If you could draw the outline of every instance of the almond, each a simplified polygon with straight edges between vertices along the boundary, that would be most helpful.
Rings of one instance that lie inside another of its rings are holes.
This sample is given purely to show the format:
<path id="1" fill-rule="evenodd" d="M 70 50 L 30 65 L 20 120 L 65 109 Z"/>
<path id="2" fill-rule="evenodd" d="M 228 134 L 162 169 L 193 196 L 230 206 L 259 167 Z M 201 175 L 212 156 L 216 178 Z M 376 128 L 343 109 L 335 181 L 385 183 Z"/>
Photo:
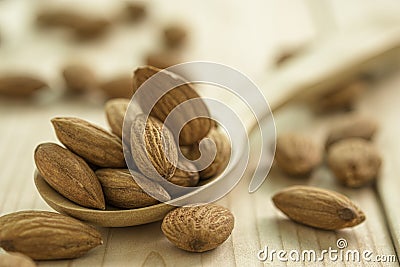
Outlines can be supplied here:
<path id="1" fill-rule="evenodd" d="M 171 132 L 157 119 L 149 116 L 146 122 L 146 117 L 144 114 L 140 114 L 133 119 L 131 130 L 131 145 L 132 157 L 141 173 L 150 178 L 158 178 L 160 175 L 166 179 L 170 178 L 174 175 L 178 159 L 177 148 Z"/>
<path id="2" fill-rule="evenodd" d="M 102 239 L 100 234 L 96 229 L 70 217 L 52 212 L 38 211 L 21 211 L 0 217 L 0 244 L 6 251 L 22 253 L 35 260 L 48 260 L 77 258 L 85 254 L 90 250 L 95 247 L 102 244 Z"/>
<path id="3" fill-rule="evenodd" d="M 363 139 L 355 139 L 346 139 L 333 144 L 330 148 L 328 154 L 328 164 L 338 180 L 343 184 L 350 187 L 360 187 L 369 184 L 375 180 L 379 172 L 382 161 L 380 153 L 374 146 L 374 145 Z"/>
<path id="4" fill-rule="evenodd" d="M 64 67 L 62 74 L 66 84 L 68 90 L 74 93 L 80 93 L 88 91 L 94 89 L 97 85 L 97 81 L 94 73 L 88 66 L 81 64 L 71 64 Z"/>
<path id="5" fill-rule="evenodd" d="M 111 205 L 122 208 L 139 208 L 157 204 L 158 200 L 155 199 L 147 194 L 136 182 L 132 175 L 132 174 L 138 177 L 143 181 L 148 181 L 148 189 L 165 199 L 165 200 L 170 199 L 169 194 L 159 185 L 149 180 L 140 173 L 132 171 L 132 173 L 125 169 L 101 169 L 96 171 L 96 174 L 102 185 L 106 200 Z"/>
<path id="6" fill-rule="evenodd" d="M 112 132 L 113 133 L 119 137 L 122 138 L 122 133 L 124 120 L 126 112 L 128 108 L 130 102 L 129 99 L 122 98 L 118 98 L 116 99 L 112 99 L 107 102 L 105 106 L 105 109 L 107 120 Z"/>
<path id="7" fill-rule="evenodd" d="M 198 174 L 197 169 L 190 161 L 183 159 L 179 159 L 174 175 L 170 178 L 167 180 L 170 182 L 177 185 L 185 187 L 190 187 L 195 186 L 198 184 L 199 180 L 199 172 Z"/>
<path id="8" fill-rule="evenodd" d="M 292 186 L 281 191 L 274 195 L 272 199 L 276 207 L 291 219 L 297 222 L 313 227 L 328 230 L 335 230 L 354 226 L 359 224 L 365 220 L 365 215 L 352 201 L 342 194 L 332 191 L 309 186 Z"/>
<path id="9" fill-rule="evenodd" d="M 184 79 L 170 72 L 163 70 L 159 75 L 157 79 L 152 79 L 148 81 L 147 91 L 138 97 L 139 104 L 144 112 L 151 111 L 150 115 L 164 122 L 169 114 L 173 110 L 179 105 L 190 100 L 185 106 L 181 106 L 177 108 L 177 112 L 168 122 L 167 127 L 171 130 L 177 130 L 184 126 L 179 134 L 179 145 L 190 145 L 200 140 L 206 136 L 210 130 L 212 125 L 209 112 L 207 107 L 195 90 L 187 83 L 174 88 L 177 83 L 185 82 Z M 152 76 L 162 70 L 149 66 L 145 66 L 136 70 L 134 74 L 134 82 L 136 90 L 147 80 Z M 163 96 L 158 100 L 154 97 L 158 95 Z"/>
<path id="10" fill-rule="evenodd" d="M 27 76 L 17 75 L 6 76 L 0 77 L 0 96 L 13 97 L 20 98 L 27 97 L 31 97 L 34 93 L 43 88 L 47 87 L 47 84 L 43 81 L 39 79 Z"/>
<path id="11" fill-rule="evenodd" d="M 315 143 L 312 137 L 303 134 L 293 133 L 286 133 L 278 136 L 277 138 L 276 145 L 275 160 L 277 165 L 286 173 L 290 175 L 297 176 L 302 176 L 307 175 L 317 166 L 321 163 L 322 159 L 322 149 L 319 145 Z"/>
<path id="12" fill-rule="evenodd" d="M 102 167 L 109 167 L 118 168 L 126 166 L 123 152 L 121 139 L 113 134 L 107 132 L 106 130 L 84 120 L 78 118 L 68 117 L 60 117 L 52 119 L 52 123 L 58 138 L 66 147 L 92 164 Z"/>
<path id="13" fill-rule="evenodd" d="M 213 204 L 208 204 L 204 205 L 178 208 L 168 213 L 163 220 L 161 228 L 165 236 L 175 245 L 181 249 L 192 252 L 202 252 L 214 249 L 227 240 L 231 233 L 234 227 L 234 216 L 229 210 L 221 206 Z"/>
<path id="14" fill-rule="evenodd" d="M 213 127 L 207 136 L 211 142 L 208 141 L 204 143 L 203 149 L 204 153 L 204 161 L 202 160 L 195 162 L 197 169 L 200 169 L 202 165 L 206 163 L 211 161 L 211 164 L 205 168 L 199 171 L 200 179 L 204 180 L 218 175 L 225 169 L 229 162 L 231 153 L 231 146 L 230 141 L 224 132 L 223 133 L 219 128 Z M 199 159 L 201 155 L 198 142 L 190 147 L 185 149 L 181 150 L 185 157 L 190 160 L 194 161 Z M 216 150 L 215 158 L 211 159 L 208 155 L 214 155 L 213 152 L 215 148 Z"/>
<path id="15" fill-rule="evenodd" d="M 130 99 L 133 95 L 133 86 L 132 79 L 133 78 L 128 75 L 123 75 L 115 78 L 111 80 L 105 82 L 100 85 L 100 88 L 106 96 L 106 97 L 110 99 L 115 98 L 128 98 Z"/>
<path id="16" fill-rule="evenodd" d="M 362 116 L 358 115 L 349 116 L 345 117 L 338 123 L 332 126 L 332 127 L 329 131 L 326 142 L 326 146 L 327 148 L 336 142 L 344 139 L 353 138 L 362 138 L 366 140 L 371 140 L 378 128 L 378 124 L 377 121 L 369 117 Z"/>
<path id="17" fill-rule="evenodd" d="M 38 170 L 48 184 L 62 195 L 72 201 L 82 206 L 100 209 L 105 209 L 105 202 L 101 186 L 95 174 L 85 161 L 78 156 L 66 149 L 56 144 L 50 143 L 44 143 L 37 147 L 34 154 L 35 162 Z"/>

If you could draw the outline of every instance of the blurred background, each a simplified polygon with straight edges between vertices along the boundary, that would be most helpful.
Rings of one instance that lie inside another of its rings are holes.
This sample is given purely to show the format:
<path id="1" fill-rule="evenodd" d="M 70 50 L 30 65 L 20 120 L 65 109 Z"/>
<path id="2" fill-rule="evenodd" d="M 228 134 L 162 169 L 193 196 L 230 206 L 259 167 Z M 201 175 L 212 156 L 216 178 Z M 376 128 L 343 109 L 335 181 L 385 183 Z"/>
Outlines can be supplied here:
<path id="1" fill-rule="evenodd" d="M 89 102 L 96 102 L 104 97 L 124 96 L 124 92 L 111 92 L 118 90 L 103 88 L 106 83 L 115 80 L 120 80 L 119 88 L 127 82 L 119 78 L 130 76 L 136 67 L 146 64 L 164 67 L 185 61 L 200 60 L 214 61 L 237 68 L 258 83 L 284 63 L 289 64 L 286 60 L 306 50 L 313 45 L 341 32 L 356 31 L 370 27 L 391 27 L 400 23 L 400 3 L 395 0 L 385 0 L 321 1 L 315 0 L 253 1 L 244 3 L 243 1 L 176 1 L 172 3 L 165 1 L 118 1 L 96 0 L 81 1 L 53 0 L 1 0 L 0 5 L 0 76 L 23 75 L 36 78 L 47 84 L 52 93 L 46 94 L 46 98 L 58 98 L 73 87 L 62 74 L 68 66 L 81 66 L 74 72 L 91 72 L 96 84 L 87 87 L 101 87 L 103 92 L 93 94 L 88 98 Z M 78 88 L 74 91 L 80 91 L 86 94 L 88 88 Z M 108 87 L 117 87 L 114 83 Z"/>

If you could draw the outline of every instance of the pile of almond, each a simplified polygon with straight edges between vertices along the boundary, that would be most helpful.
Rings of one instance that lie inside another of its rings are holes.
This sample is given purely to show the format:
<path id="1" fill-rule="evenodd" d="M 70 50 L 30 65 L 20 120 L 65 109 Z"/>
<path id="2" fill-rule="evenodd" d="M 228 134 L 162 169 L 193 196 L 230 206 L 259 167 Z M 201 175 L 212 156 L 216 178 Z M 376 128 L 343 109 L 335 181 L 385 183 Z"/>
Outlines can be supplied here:
<path id="1" fill-rule="evenodd" d="M 371 141 L 378 128 L 376 121 L 368 117 L 352 114 L 345 117 L 337 124 L 333 124 L 328 132 L 325 143 L 326 158 L 327 164 L 338 182 L 346 187 L 357 188 L 373 184 L 378 176 L 382 160 L 380 153 Z M 309 186 L 297 186 L 285 189 L 273 196 L 273 202 L 282 212 L 295 221 L 310 226 L 327 230 L 334 230 L 357 225 L 365 220 L 365 215 L 350 199 L 338 193 Z M 297 133 L 286 133 L 278 136 L 277 141 L 275 160 L 277 166 L 288 175 L 306 177 L 323 162 L 324 149 L 309 136 Z"/>
<path id="2" fill-rule="evenodd" d="M 141 107 L 147 106 L 146 97 L 153 92 L 145 92 L 143 99 L 138 99 L 139 106 L 129 109 L 129 99 L 113 99 L 106 103 L 105 112 L 111 131 L 79 118 L 69 117 L 56 117 L 51 120 L 57 137 L 62 144 L 50 143 L 42 143 L 35 148 L 34 157 L 38 171 L 45 181 L 57 192 L 71 201 L 86 208 L 104 210 L 111 206 L 122 209 L 136 209 L 157 204 L 159 201 L 148 194 L 136 182 L 134 178 L 139 178 L 143 181 L 164 200 L 170 200 L 169 192 L 152 179 L 159 176 L 172 183 L 184 187 L 195 186 L 219 175 L 226 167 L 230 159 L 231 145 L 227 136 L 212 119 L 196 115 L 209 114 L 208 108 L 202 100 L 185 107 L 168 125 L 164 125 L 164 121 L 169 113 L 180 104 L 191 99 L 200 98 L 191 84 L 184 84 L 169 91 L 159 99 L 152 109 L 149 118 L 141 112 Z M 25 211 L 10 214 L 0 217 L 0 244 L 6 251 L 23 253 L 35 260 L 50 259 L 62 259 L 78 257 L 102 243 L 101 236 L 95 229 L 74 219 L 56 213 L 33 211 Z M 166 215 L 161 228 L 166 237 L 179 247 L 188 251 L 203 252 L 217 247 L 229 237 L 234 225 L 233 214 L 225 208 L 215 205 L 210 204 L 198 206 L 179 208 Z M 216 156 L 209 166 L 201 170 L 187 159 L 194 160 L 200 156 L 199 141 L 204 138 L 210 138 L 215 144 Z M 145 81 L 161 70 L 151 67 L 143 67 L 135 70 L 133 82 L 136 86 L 135 90 Z M 177 127 L 189 118 L 176 139 L 168 127 Z M 163 80 L 166 84 L 173 79 L 184 79 L 165 70 Z M 124 158 L 123 145 L 129 144 L 130 157 Z M 90 77 L 75 84 L 77 89 L 83 84 L 90 81 Z M 130 126 L 129 131 L 123 134 L 124 121 Z M 187 158 L 177 156 L 179 148 L 183 150 Z M 131 160 L 135 169 L 128 169 L 126 160 Z M 165 90 L 154 85 L 153 90 Z M 198 228 L 197 222 L 201 222 L 201 228 Z M 21 238 L 21 232 L 27 233 Z M 186 218 L 183 222 L 180 217 Z"/>

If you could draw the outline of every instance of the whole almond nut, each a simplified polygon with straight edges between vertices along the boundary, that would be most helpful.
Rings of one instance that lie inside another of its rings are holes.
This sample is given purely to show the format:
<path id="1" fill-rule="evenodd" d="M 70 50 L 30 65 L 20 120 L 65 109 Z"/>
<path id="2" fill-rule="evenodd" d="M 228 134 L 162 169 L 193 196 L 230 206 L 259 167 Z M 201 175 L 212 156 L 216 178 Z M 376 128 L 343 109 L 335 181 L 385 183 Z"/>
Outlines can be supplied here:
<path id="1" fill-rule="evenodd" d="M 56 144 L 48 143 L 44 143 L 37 147 L 34 154 L 35 162 L 39 172 L 50 186 L 68 199 L 82 206 L 100 209 L 105 209 L 105 202 L 101 186 L 95 174 L 85 161 L 78 156 L 66 149 Z"/>
<path id="2" fill-rule="evenodd" d="M 122 98 L 118 98 L 116 99 L 112 99 L 106 102 L 105 109 L 107 120 L 112 132 L 113 133 L 119 137 L 122 138 L 122 134 L 124 118 L 130 102 L 129 99 Z"/>
<path id="3" fill-rule="evenodd" d="M 297 176 L 302 176 L 307 175 L 317 166 L 321 163 L 322 159 L 322 150 L 320 146 L 314 142 L 314 140 L 310 137 L 302 134 L 294 133 L 286 133 L 278 136 L 277 138 L 276 145 L 275 160 L 278 166 L 286 173 L 290 175 Z"/>
<path id="4" fill-rule="evenodd" d="M 206 205 L 178 208 L 168 213 L 163 220 L 161 228 L 165 236 L 177 247 L 190 252 L 202 252 L 214 249 L 227 240 L 231 233 L 234 227 L 234 216 L 229 210 L 221 206 L 213 204 L 206 204 Z"/>
<path id="5" fill-rule="evenodd" d="M 6 76 L 0 77 L 0 96 L 20 98 L 27 97 L 31 97 L 34 93 L 43 88 L 47 87 L 46 83 L 39 79 L 27 76 L 15 75 Z"/>
<path id="6" fill-rule="evenodd" d="M 111 23 L 107 19 L 101 18 L 89 18 L 85 16 L 79 16 L 78 18 L 77 16 L 75 23 L 74 23 L 72 28 L 76 38 L 80 40 L 88 40 L 95 39 L 99 38 L 103 36 L 108 32 L 111 27 Z"/>
<path id="7" fill-rule="evenodd" d="M 108 167 L 117 168 L 125 167 L 126 165 L 122 147 L 122 143 L 120 138 L 93 124 L 79 118 L 67 117 L 59 117 L 51 120 L 57 136 L 60 141 L 69 149 L 91 163 L 98 166 L 106 168 Z"/>
<path id="8" fill-rule="evenodd" d="M 274 195 L 272 199 L 276 207 L 291 219 L 297 222 L 313 227 L 328 230 L 335 230 L 354 226 L 359 224 L 365 220 L 365 215 L 352 201 L 345 196 L 336 192 L 309 186 L 292 186 L 281 191 Z"/>
<path id="9" fill-rule="evenodd" d="M 178 159 L 177 148 L 173 137 L 170 131 L 157 119 L 149 116 L 146 122 L 146 117 L 144 114 L 140 114 L 133 119 L 131 130 L 131 150 L 133 159 L 141 173 L 150 178 L 158 178 L 160 175 L 166 179 L 171 178 L 175 172 Z"/>
<path id="10" fill-rule="evenodd" d="M 167 48 L 176 48 L 181 47 L 186 43 L 187 39 L 187 30 L 183 27 L 180 25 L 168 25 L 164 30 L 164 42 Z"/>
<path id="11" fill-rule="evenodd" d="M 67 216 L 52 212 L 38 211 L 21 211 L 0 217 L 0 244 L 6 251 L 19 252 L 24 254 L 35 260 L 48 260 L 77 258 L 85 254 L 90 250 L 97 246 L 102 244 L 102 239 L 100 234 L 96 229 L 77 220 Z"/>
<path id="12" fill-rule="evenodd" d="M 206 142 L 203 147 L 204 155 L 213 155 L 212 151 L 216 148 L 216 152 L 214 160 L 206 156 L 204 158 L 204 162 L 201 160 L 196 163 L 198 170 L 203 163 L 204 163 L 212 160 L 211 164 L 202 170 L 199 171 L 201 181 L 209 178 L 214 177 L 221 173 L 225 169 L 229 162 L 231 153 L 231 146 L 230 141 L 224 132 L 222 132 L 219 128 L 213 127 L 207 136 L 213 143 L 214 141 L 215 146 L 210 142 Z M 185 157 L 190 160 L 194 161 L 200 158 L 201 154 L 199 148 L 199 144 L 197 143 L 186 149 L 181 150 Z"/>
<path id="13" fill-rule="evenodd" d="M 135 3 L 133 2 L 129 3 L 130 2 L 126 3 L 124 10 L 124 14 L 122 14 L 122 17 L 126 18 L 128 20 L 133 22 L 137 22 L 141 21 L 146 17 L 147 13 L 147 11 L 146 7 L 144 3 Z"/>
<path id="14" fill-rule="evenodd" d="M 0 266 L 3 267 L 36 267 L 36 265 L 34 261 L 28 257 L 20 253 L 15 252 L 13 253 L 3 253 L 5 254 L 0 253 Z"/>
<path id="15" fill-rule="evenodd" d="M 369 184 L 375 180 L 379 172 L 382 160 L 379 151 L 374 146 L 374 145 L 363 139 L 352 138 L 354 139 L 346 139 L 333 144 L 330 148 L 328 154 L 328 164 L 338 180 L 343 184 L 350 187 L 360 187 Z"/>
<path id="16" fill-rule="evenodd" d="M 60 27 L 73 28 L 81 19 L 81 15 L 69 10 L 64 10 L 59 9 L 61 10 L 43 10 L 38 13 L 37 18 L 37 22 L 39 26 L 44 27 Z"/>
<path id="17" fill-rule="evenodd" d="M 180 145 L 190 145 L 200 140 L 206 136 L 210 130 L 212 125 L 207 107 L 195 90 L 188 84 L 184 84 L 174 88 L 177 82 L 185 82 L 184 79 L 170 72 L 163 70 L 159 75 L 160 79 L 151 79 L 145 93 L 138 96 L 138 100 L 141 107 L 144 112 L 151 110 L 151 115 L 164 122 L 169 114 L 179 105 L 190 100 L 187 105 L 178 107 L 179 111 L 174 117 L 170 119 L 167 126 L 170 130 L 179 129 L 184 126 L 179 134 L 179 141 Z M 152 76 L 162 70 L 150 66 L 146 66 L 137 69 L 134 74 L 134 82 L 136 90 L 147 80 Z M 161 95 L 163 96 L 156 102 L 154 96 Z M 172 89 L 165 94 L 167 89 Z"/>
<path id="18" fill-rule="evenodd" d="M 190 161 L 183 159 L 179 159 L 174 175 L 170 178 L 167 180 L 170 182 L 177 185 L 185 187 L 190 187 L 195 186 L 198 184 L 199 180 L 199 172 L 198 174 L 197 169 Z"/>
<path id="19" fill-rule="evenodd" d="M 180 54 L 163 51 L 161 52 L 157 52 L 149 53 L 146 58 L 146 64 L 160 69 L 164 69 L 180 63 L 182 62 L 179 55 Z"/>
<path id="20" fill-rule="evenodd" d="M 106 96 L 106 97 L 110 99 L 115 98 L 131 98 L 133 94 L 133 88 L 132 79 L 133 78 L 128 75 L 120 76 L 113 79 L 105 82 L 100 85 L 100 88 Z"/>
<path id="21" fill-rule="evenodd" d="M 63 77 L 65 81 L 67 89 L 74 93 L 80 93 L 88 91 L 94 89 L 97 85 L 97 81 L 94 73 L 88 66 L 81 64 L 71 64 L 66 66 L 65 66 L 62 72 Z"/>
<path id="22" fill-rule="evenodd" d="M 157 204 L 159 201 L 150 196 L 136 183 L 130 171 L 126 169 L 101 169 L 96 171 L 96 174 L 102 185 L 106 200 L 110 204 L 117 207 L 130 209 L 133 208 L 139 208 Z M 167 192 L 162 187 L 155 183 L 151 183 L 150 179 L 148 185 L 152 188 L 148 188 L 153 192 L 157 191 L 159 196 L 162 196 L 165 200 L 170 198 Z M 137 172 L 132 171 L 133 175 L 140 177 L 142 181 L 149 180 L 141 174 Z"/>
<path id="23" fill-rule="evenodd" d="M 336 124 L 330 129 L 326 142 L 326 146 L 327 148 L 336 142 L 344 139 L 353 138 L 362 138 L 366 140 L 371 140 L 378 128 L 378 123 L 373 119 L 369 117 L 364 117 L 359 115 L 357 116 L 350 116 L 343 118 L 343 120 Z"/>
<path id="24" fill-rule="evenodd" d="M 355 102 L 363 93 L 367 87 L 366 83 L 361 79 L 357 79 L 359 80 L 352 81 L 347 84 L 343 85 L 339 85 L 323 95 L 318 97 L 315 101 L 315 107 L 317 111 L 323 112 L 327 112 L 335 110 L 346 109 L 351 109 Z"/>

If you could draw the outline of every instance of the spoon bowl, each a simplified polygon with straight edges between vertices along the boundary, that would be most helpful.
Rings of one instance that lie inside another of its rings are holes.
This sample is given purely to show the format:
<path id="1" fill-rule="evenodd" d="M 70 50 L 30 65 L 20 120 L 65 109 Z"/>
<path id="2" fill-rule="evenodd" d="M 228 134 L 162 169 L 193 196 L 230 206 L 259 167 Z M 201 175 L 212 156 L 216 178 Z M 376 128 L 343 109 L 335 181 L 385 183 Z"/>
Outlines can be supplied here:
<path id="1" fill-rule="evenodd" d="M 37 170 L 34 175 L 34 181 L 39 193 L 46 203 L 55 210 L 61 213 L 89 223 L 104 227 L 123 227 L 139 225 L 159 221 L 163 219 L 167 213 L 176 207 L 169 205 L 162 203 L 142 208 L 134 209 L 117 209 L 113 207 L 107 206 L 105 210 L 99 210 L 83 207 L 76 204 L 67 199 L 50 187 Z"/>

